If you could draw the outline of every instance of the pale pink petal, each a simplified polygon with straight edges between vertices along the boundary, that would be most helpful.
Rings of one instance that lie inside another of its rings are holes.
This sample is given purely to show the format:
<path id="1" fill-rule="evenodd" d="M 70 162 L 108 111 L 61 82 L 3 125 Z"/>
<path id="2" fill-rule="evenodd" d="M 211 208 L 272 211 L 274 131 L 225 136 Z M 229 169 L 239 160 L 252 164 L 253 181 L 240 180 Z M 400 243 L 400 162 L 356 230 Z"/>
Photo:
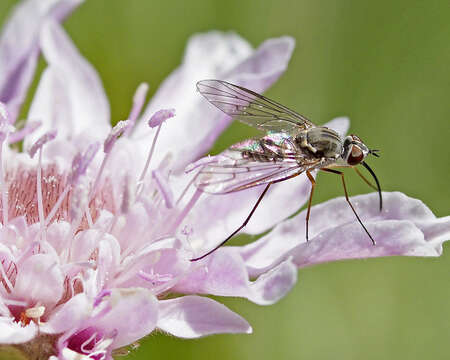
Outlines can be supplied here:
<path id="1" fill-rule="evenodd" d="M 259 276 L 256 281 L 252 282 L 250 286 L 253 293 L 249 300 L 261 305 L 270 305 L 276 302 L 285 296 L 290 291 L 297 281 L 297 268 L 290 258 L 289 258 L 267 272 Z"/>
<path id="2" fill-rule="evenodd" d="M 73 240 L 71 252 L 71 260 L 75 262 L 85 260 L 90 258 L 95 252 L 98 246 L 99 241 L 102 237 L 102 232 L 96 229 L 88 229 L 77 234 Z"/>
<path id="3" fill-rule="evenodd" d="M 76 328 L 91 315 L 92 309 L 92 303 L 84 293 L 76 295 L 59 307 L 55 309 L 50 318 L 39 327 L 41 332 L 54 334 L 61 333 L 70 329 Z"/>
<path id="4" fill-rule="evenodd" d="M 84 59 L 61 27 L 56 22 L 48 21 L 44 26 L 41 33 L 41 44 L 45 59 L 49 65 L 42 76 L 28 115 L 29 119 L 42 121 L 42 126 L 26 138 L 26 143 L 33 143 L 39 135 L 51 129 L 58 128 L 58 139 L 71 140 L 88 138 L 85 142 L 99 139 L 104 140 L 109 132 L 110 124 L 109 105 L 99 77 L 94 68 Z"/>
<path id="5" fill-rule="evenodd" d="M 163 150 L 154 155 L 156 165 L 170 152 L 175 162 L 173 170 L 182 171 L 187 164 L 204 154 L 212 145 L 218 136 L 231 121 L 229 117 L 206 102 L 196 91 L 196 82 L 206 78 L 215 78 L 225 80 L 235 79 L 238 84 L 245 82 L 246 86 L 254 88 L 258 91 L 264 91 L 284 72 L 294 47 L 294 39 L 286 37 L 266 41 L 256 51 L 252 50 L 249 44 L 237 35 L 215 32 L 193 36 L 188 43 L 183 64 L 170 75 L 163 83 L 149 105 L 146 109 L 136 132 L 137 138 L 141 140 L 151 138 L 152 131 L 146 128 L 146 122 L 154 112 L 162 108 L 175 108 L 178 115 L 164 126 L 158 139 L 158 148 Z M 143 144 L 149 143 L 147 139 Z"/>
<path id="6" fill-rule="evenodd" d="M 172 291 L 183 293 L 196 293 L 209 294 L 221 296 L 228 296 L 243 297 L 260 305 L 268 305 L 274 303 L 287 294 L 296 282 L 297 278 L 297 271 L 291 260 L 287 260 L 268 272 L 260 276 L 254 281 L 249 281 L 249 275 L 244 262 L 238 254 L 238 250 L 234 248 L 221 248 L 201 261 L 195 262 L 192 270 L 190 274 L 182 277 Z"/>
<path id="7" fill-rule="evenodd" d="M 16 298 L 20 300 L 24 300 L 30 302 L 33 306 L 36 302 L 49 308 L 56 304 L 62 296 L 64 279 L 55 257 L 45 254 L 36 254 L 26 259 L 20 264 L 13 293 Z"/>
<path id="8" fill-rule="evenodd" d="M 234 193 L 223 195 L 216 195 L 204 194 L 196 206 L 195 211 L 186 219 L 185 223 L 194 227 L 194 238 L 192 244 L 198 256 L 212 248 L 228 236 L 244 222 L 265 187 L 263 185 Z M 269 229 L 298 210 L 307 200 L 309 196 L 311 185 L 305 174 L 292 179 L 272 185 L 247 225 L 242 231 L 251 234 L 258 234 Z M 341 117 L 333 120 L 324 125 L 331 127 L 341 134 L 345 134 L 349 126 L 349 119 Z M 214 214 L 213 218 L 210 214 Z"/>
<path id="9" fill-rule="evenodd" d="M 71 228 L 69 223 L 61 221 L 62 222 L 55 222 L 50 225 L 47 229 L 47 237 L 46 239 L 51 245 L 57 253 L 61 253 L 69 248 L 69 243 L 72 237 Z"/>
<path id="10" fill-rule="evenodd" d="M 248 274 L 243 261 L 237 250 L 230 248 L 221 248 L 202 260 L 192 264 L 192 269 L 189 274 L 181 279 L 175 287 L 174 291 L 182 293 L 197 293 L 212 294 L 220 296 L 240 296 L 247 297 L 249 294 L 249 283 Z"/>
<path id="11" fill-rule="evenodd" d="M 30 322 L 26 327 L 10 318 L 4 317 L 0 317 L 0 344 L 18 344 L 23 343 L 29 341 L 35 337 L 38 331 L 38 326 L 34 322 Z"/>
<path id="12" fill-rule="evenodd" d="M 179 298 L 159 301 L 160 314 L 157 326 L 160 329 L 178 337 L 187 338 L 194 338 L 219 333 L 251 333 L 252 330 L 249 324 L 244 319 L 221 304 L 209 298 L 194 296 L 185 296 Z"/>
<path id="13" fill-rule="evenodd" d="M 114 279 L 110 279 L 111 274 L 114 273 L 120 264 L 120 246 L 117 241 L 116 238 L 109 234 L 104 234 L 99 242 L 98 247 L 98 256 L 97 261 L 98 277 L 99 281 L 105 286 Z"/>
<path id="14" fill-rule="evenodd" d="M 401 193 L 393 193 L 383 193 L 383 211 L 379 212 L 378 194 L 374 193 L 350 198 L 356 210 L 377 244 L 373 246 L 370 240 L 354 216 L 344 198 L 337 198 L 313 207 L 311 211 L 310 226 L 310 241 L 305 244 L 305 211 L 294 217 L 276 226 L 273 231 L 256 242 L 241 248 L 241 253 L 245 260 L 250 273 L 256 275 L 272 267 L 285 257 L 292 256 L 294 262 L 299 268 L 324 262 L 346 259 L 400 255 L 409 256 L 439 256 L 442 252 L 442 243 L 450 238 L 450 217 L 436 218 L 432 213 L 421 201 L 408 197 Z"/>
<path id="15" fill-rule="evenodd" d="M 156 325 L 158 317 L 158 303 L 155 297 L 148 290 L 141 288 L 129 288 L 125 289 L 113 289 L 109 298 L 106 300 L 111 308 L 111 310 L 103 316 L 95 320 L 92 325 L 102 329 L 106 332 L 113 330 L 117 331 L 117 336 L 114 341 L 113 347 L 116 348 L 127 345 L 147 335 L 153 331 Z"/>
<path id="16" fill-rule="evenodd" d="M 131 256 L 123 261 L 123 265 L 127 267 L 127 271 L 115 278 L 114 281 L 115 287 L 141 287 L 149 289 L 156 295 L 173 287 L 174 284 L 185 277 L 190 265 L 190 263 L 185 253 L 176 249 L 175 241 L 158 241 L 147 250 L 142 252 L 142 254 L 138 254 Z M 159 243 L 163 243 L 159 249 L 157 247 Z"/>
<path id="17" fill-rule="evenodd" d="M 11 16 L 5 26 L 0 39 L 0 101 L 5 102 L 8 106 L 9 110 L 11 114 L 12 122 L 16 119 L 20 108 L 32 79 L 36 65 L 39 52 L 39 45 L 38 38 L 39 32 L 45 19 L 50 17 L 60 22 L 84 0 L 67 0 L 63 1 L 47 0 L 29 0 L 23 1 L 15 7 Z"/>

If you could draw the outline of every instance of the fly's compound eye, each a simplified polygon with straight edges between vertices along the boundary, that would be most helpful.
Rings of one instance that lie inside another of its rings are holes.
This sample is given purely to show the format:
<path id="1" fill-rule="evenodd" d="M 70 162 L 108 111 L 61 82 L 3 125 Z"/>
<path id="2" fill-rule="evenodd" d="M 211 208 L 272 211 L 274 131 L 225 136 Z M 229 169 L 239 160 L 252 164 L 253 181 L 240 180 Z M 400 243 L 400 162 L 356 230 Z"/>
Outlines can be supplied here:
<path id="1" fill-rule="evenodd" d="M 364 158 L 364 154 L 362 150 L 356 145 L 353 145 L 351 149 L 351 151 L 347 159 L 347 163 L 350 165 L 356 165 L 360 163 Z"/>

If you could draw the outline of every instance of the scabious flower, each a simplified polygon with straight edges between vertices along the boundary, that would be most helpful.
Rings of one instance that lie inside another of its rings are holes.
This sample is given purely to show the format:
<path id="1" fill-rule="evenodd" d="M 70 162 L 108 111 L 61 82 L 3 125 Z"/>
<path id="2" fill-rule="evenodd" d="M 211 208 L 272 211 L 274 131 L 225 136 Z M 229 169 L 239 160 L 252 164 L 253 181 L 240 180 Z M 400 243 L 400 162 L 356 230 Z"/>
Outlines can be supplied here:
<path id="1" fill-rule="evenodd" d="M 268 40 L 255 50 L 238 35 L 215 32 L 193 36 L 188 43 L 183 63 L 164 82 L 149 104 L 145 105 L 147 84 L 139 85 L 128 118 L 111 127 L 108 102 L 96 72 L 77 50 L 58 23 L 82 1 L 28 0 L 17 7 L 0 41 L 0 177 L 1 191 L 0 222 L 0 344 L 17 347 L 33 359 L 111 359 L 113 351 L 133 343 L 158 328 L 177 337 L 193 338 L 216 333 L 250 333 L 252 328 L 245 320 L 218 302 L 202 295 L 240 296 L 262 305 L 272 304 L 285 295 L 296 282 L 297 267 L 346 258 L 398 255 L 439 256 L 443 241 L 450 236 L 450 218 L 437 219 L 421 202 L 397 193 L 385 193 L 386 203 L 383 212 L 377 212 L 376 196 L 368 195 L 355 198 L 354 205 L 379 244 L 374 248 L 367 240 L 343 200 L 337 199 L 314 207 L 310 225 L 311 242 L 304 244 L 304 213 L 284 222 L 306 199 L 309 189 L 308 181 L 300 177 L 273 187 L 246 229 L 247 233 L 256 234 L 274 227 L 266 236 L 246 246 L 222 248 L 197 263 L 189 260 L 213 247 L 238 226 L 257 197 L 258 188 L 226 196 L 209 196 L 192 187 L 193 175 L 184 173 L 185 167 L 206 152 L 231 119 L 207 105 L 195 92 L 195 81 L 205 78 L 225 79 L 262 92 L 284 72 L 294 46 L 293 39 L 286 37 Z M 40 51 L 47 62 L 23 129 L 14 126 Z M 343 134 L 347 129 L 348 121 L 342 117 L 328 124 Z M 16 152 L 10 145 L 22 140 L 25 153 Z"/>

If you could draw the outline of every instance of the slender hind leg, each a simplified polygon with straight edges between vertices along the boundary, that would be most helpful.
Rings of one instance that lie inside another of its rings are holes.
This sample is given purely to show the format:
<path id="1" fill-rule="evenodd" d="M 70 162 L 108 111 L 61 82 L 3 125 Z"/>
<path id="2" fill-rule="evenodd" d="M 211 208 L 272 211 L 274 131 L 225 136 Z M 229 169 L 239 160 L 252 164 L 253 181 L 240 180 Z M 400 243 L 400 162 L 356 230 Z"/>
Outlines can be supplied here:
<path id="1" fill-rule="evenodd" d="M 356 172 L 363 180 L 363 181 L 373 189 L 376 191 L 378 191 L 378 188 L 373 185 L 358 169 L 356 166 L 352 168 L 356 171 Z"/>
<path id="2" fill-rule="evenodd" d="M 306 240 L 308 243 L 309 239 L 309 222 L 310 214 L 312 199 L 314 191 L 316 185 L 316 181 L 308 169 L 306 172 L 306 174 L 311 183 L 311 189 L 308 204 L 306 219 Z"/>
<path id="3" fill-rule="evenodd" d="M 271 181 L 270 183 L 268 183 L 264 190 L 259 197 L 257 201 L 253 207 L 251 211 L 241 226 L 238 228 L 230 235 L 218 245 L 208 252 L 201 256 L 196 258 L 190 259 L 190 261 L 196 261 L 200 260 L 214 252 L 216 250 L 223 245 L 229 240 L 243 228 L 245 227 L 255 211 L 264 196 L 272 183 Z"/>
<path id="4" fill-rule="evenodd" d="M 371 240 L 373 245 L 377 244 L 363 223 L 358 215 L 349 199 L 347 191 L 346 184 L 344 178 L 344 173 L 340 171 L 335 170 L 333 169 L 323 168 L 319 170 L 340 175 L 342 180 L 345 196 L 347 202 L 350 206 L 358 221 L 365 231 Z"/>
<path id="5" fill-rule="evenodd" d="M 256 202 L 251 211 L 241 226 L 238 228 L 230 235 L 218 245 L 208 252 L 202 256 L 191 259 L 189 260 L 193 262 L 200 260 L 211 254 L 223 245 L 241 230 L 246 226 L 252 216 L 271 185 L 276 183 L 290 179 L 295 177 L 301 174 L 304 171 L 299 171 L 299 172 L 289 176 L 285 178 L 279 179 L 268 183 Z"/>

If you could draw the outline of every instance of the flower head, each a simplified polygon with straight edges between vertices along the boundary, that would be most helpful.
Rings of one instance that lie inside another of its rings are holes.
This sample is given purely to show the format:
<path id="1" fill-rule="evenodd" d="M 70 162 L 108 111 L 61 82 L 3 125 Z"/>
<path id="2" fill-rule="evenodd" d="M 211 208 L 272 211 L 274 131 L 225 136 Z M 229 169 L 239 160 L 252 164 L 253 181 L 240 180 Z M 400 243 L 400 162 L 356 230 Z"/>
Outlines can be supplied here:
<path id="1" fill-rule="evenodd" d="M 1 185 L 0 268 L 0 344 L 15 344 L 25 352 L 38 349 L 44 357 L 110 359 L 114 350 L 133 343 L 156 329 L 184 338 L 193 338 L 220 332 L 249 333 L 251 328 L 247 321 L 216 301 L 199 295 L 206 294 L 244 297 L 258 304 L 272 304 L 285 295 L 296 281 L 297 267 L 344 258 L 395 255 L 435 256 L 440 254 L 442 242 L 449 237 L 449 218 L 436 219 L 423 204 L 399 194 L 385 194 L 387 204 L 382 214 L 374 213 L 374 196 L 361 196 L 355 204 L 372 232 L 382 240 L 380 247 L 372 248 L 355 229 L 356 223 L 340 198 L 315 207 L 311 225 L 312 241 L 306 246 L 300 224 L 304 214 L 282 222 L 306 200 L 309 189 L 307 180 L 301 177 L 273 188 L 246 229 L 247 233 L 259 233 L 275 226 L 274 230 L 256 242 L 242 247 L 224 247 L 198 262 L 190 262 L 193 257 L 218 243 L 241 222 L 257 195 L 257 189 L 220 197 L 206 195 L 192 185 L 193 173 L 184 173 L 185 167 L 206 152 L 231 119 L 209 107 L 195 92 L 195 80 L 212 77 L 226 79 L 262 92 L 285 71 L 295 42 L 289 37 L 268 40 L 255 50 L 238 35 L 215 32 L 193 36 L 188 43 L 183 63 L 162 85 L 150 103 L 144 105 L 148 86 L 142 83 L 136 91 L 128 118 L 111 127 L 108 102 L 97 73 L 77 50 L 57 22 L 81 1 L 42 2 L 30 0 L 17 8 L 0 42 L 0 63 L 7 64 L 0 80 L 0 180 Z M 20 105 L 28 87 L 39 51 L 43 54 L 48 65 L 41 78 L 24 127 L 18 130 L 14 126 Z M 327 125 L 344 134 L 348 126 L 348 120 L 340 117 Z M 28 25 L 38 3 L 54 5 L 39 8 L 41 17 L 31 29 Z M 24 41 L 11 51 L 9 39 L 20 34 Z M 21 140 L 28 153 L 17 152 L 8 145 Z"/>

